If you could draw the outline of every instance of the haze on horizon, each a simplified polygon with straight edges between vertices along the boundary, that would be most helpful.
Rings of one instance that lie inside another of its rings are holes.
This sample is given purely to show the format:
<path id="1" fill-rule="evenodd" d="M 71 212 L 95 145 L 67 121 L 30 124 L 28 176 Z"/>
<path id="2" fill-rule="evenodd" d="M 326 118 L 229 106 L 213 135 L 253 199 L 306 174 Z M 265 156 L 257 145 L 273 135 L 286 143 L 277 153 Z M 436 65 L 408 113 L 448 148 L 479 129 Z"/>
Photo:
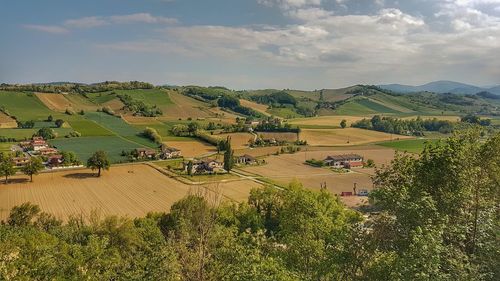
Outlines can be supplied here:
<path id="1" fill-rule="evenodd" d="M 0 82 L 21 83 L 60 81 L 93 82 L 108 80 L 138 80 L 161 84 L 189 85 L 220 85 L 238 89 L 275 88 L 317 89 L 322 88 L 336 88 L 357 84 L 375 84 L 398 83 L 416 85 L 437 80 L 451 80 L 481 86 L 499 84 L 500 71 L 500 0 L 248 0 L 240 1 L 222 0 L 206 1 L 184 0 L 103 0 L 75 1 L 53 0 L 43 1 L 21 0 L 4 2 L 0 11 Z"/>

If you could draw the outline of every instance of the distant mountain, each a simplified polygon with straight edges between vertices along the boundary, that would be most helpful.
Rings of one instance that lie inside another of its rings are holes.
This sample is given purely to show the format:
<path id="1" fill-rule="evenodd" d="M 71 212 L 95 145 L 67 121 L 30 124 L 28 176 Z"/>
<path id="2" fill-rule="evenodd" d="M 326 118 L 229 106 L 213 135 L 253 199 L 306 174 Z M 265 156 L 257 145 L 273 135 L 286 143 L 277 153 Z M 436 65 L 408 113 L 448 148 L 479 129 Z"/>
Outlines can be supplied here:
<path id="1" fill-rule="evenodd" d="M 487 90 L 489 92 L 495 94 L 500 95 L 500 85 L 498 86 L 492 87 Z"/>
<path id="2" fill-rule="evenodd" d="M 444 93 L 467 94 L 474 94 L 483 91 L 488 91 L 494 93 L 500 93 L 500 86 L 494 87 L 498 89 L 493 90 L 479 87 L 472 85 L 451 81 L 435 81 L 420 86 L 416 86 L 397 84 L 379 85 L 379 87 L 385 89 L 390 90 L 395 92 L 406 93 L 426 91 L 438 93 Z"/>

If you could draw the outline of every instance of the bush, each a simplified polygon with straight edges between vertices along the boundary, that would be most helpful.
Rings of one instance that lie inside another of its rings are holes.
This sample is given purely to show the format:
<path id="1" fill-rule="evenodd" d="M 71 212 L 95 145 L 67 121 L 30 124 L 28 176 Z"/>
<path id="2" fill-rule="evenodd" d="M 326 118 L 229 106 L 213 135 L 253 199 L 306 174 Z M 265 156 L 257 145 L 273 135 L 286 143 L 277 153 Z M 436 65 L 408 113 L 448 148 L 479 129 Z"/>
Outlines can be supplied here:
<path id="1" fill-rule="evenodd" d="M 162 142 L 162 138 L 158 132 L 153 128 L 147 127 L 142 133 L 143 136 L 158 144 L 161 144 Z"/>

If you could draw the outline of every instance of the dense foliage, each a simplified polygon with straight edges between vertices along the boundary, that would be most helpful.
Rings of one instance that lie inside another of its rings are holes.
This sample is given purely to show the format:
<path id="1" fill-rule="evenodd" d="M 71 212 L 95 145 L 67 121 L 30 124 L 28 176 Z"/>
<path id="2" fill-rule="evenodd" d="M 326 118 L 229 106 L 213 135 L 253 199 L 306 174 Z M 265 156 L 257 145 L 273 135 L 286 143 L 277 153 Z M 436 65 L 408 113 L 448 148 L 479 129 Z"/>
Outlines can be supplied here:
<path id="1" fill-rule="evenodd" d="M 163 113 L 161 109 L 160 109 L 155 105 L 149 105 L 140 100 L 135 99 L 131 96 L 127 94 L 121 94 L 123 95 L 118 95 L 119 99 L 125 104 L 125 109 L 129 110 L 130 111 L 135 115 L 143 116 L 148 117 L 152 117 L 161 116 Z"/>
<path id="2" fill-rule="evenodd" d="M 237 204 L 225 201 L 213 193 L 194 193 L 175 203 L 168 214 L 160 213 L 132 220 L 114 217 L 100 219 L 94 215 L 86 220 L 80 217 L 73 217 L 65 224 L 31 204 L 24 204 L 13 209 L 6 223 L 0 226 L 0 279 L 20 280 L 287 280 L 499 280 L 499 240 L 500 134 L 482 140 L 478 131 L 470 131 L 446 140 L 428 145 L 420 157 L 398 154 L 391 165 L 378 170 L 374 178 L 376 189 L 371 195 L 373 213 L 366 218 L 356 211 L 345 208 L 335 196 L 325 190 L 313 191 L 302 188 L 299 183 L 293 182 L 286 188 L 268 187 L 252 190 L 247 202 Z"/>
<path id="3" fill-rule="evenodd" d="M 270 94 L 260 95 L 255 95 L 251 96 L 251 99 L 256 102 L 263 104 L 270 105 L 274 107 L 278 107 L 286 105 L 290 105 L 295 107 L 297 104 L 297 100 L 291 95 L 284 91 L 277 91 L 279 92 L 274 92 Z"/>
<path id="4" fill-rule="evenodd" d="M 134 81 L 127 82 L 108 81 L 104 82 L 91 84 L 84 84 L 67 82 L 43 84 L 30 84 L 20 85 L 0 84 L 0 90 L 15 91 L 42 92 L 51 93 L 84 93 L 103 92 L 115 90 L 149 89 L 155 88 L 152 84 L 144 82 Z"/>
<path id="5" fill-rule="evenodd" d="M 405 135 L 413 135 L 422 136 L 424 131 L 437 131 L 443 133 L 449 133 L 453 131 L 454 125 L 452 122 L 444 120 L 439 120 L 436 118 L 423 120 L 422 118 L 418 117 L 415 119 L 407 120 L 390 117 L 380 117 L 378 114 L 369 119 L 363 119 L 353 123 L 352 127 L 374 130 L 384 132 Z"/>

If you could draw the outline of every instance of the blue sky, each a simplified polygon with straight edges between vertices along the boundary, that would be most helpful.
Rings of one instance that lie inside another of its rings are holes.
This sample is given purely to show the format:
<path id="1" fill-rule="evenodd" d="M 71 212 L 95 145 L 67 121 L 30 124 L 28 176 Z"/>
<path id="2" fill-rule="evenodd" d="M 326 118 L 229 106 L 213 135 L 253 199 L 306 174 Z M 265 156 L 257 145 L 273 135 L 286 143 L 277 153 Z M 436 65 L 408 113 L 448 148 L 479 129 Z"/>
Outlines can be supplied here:
<path id="1" fill-rule="evenodd" d="M 89 0 L 85 1 L 39 0 L 1 0 L 0 16 L 0 82 L 19 83 L 61 81 L 94 82 L 108 80 L 138 80 L 161 84 L 190 85 L 221 85 L 237 89 L 280 88 L 310 89 L 335 88 L 361 83 L 368 84 L 396 83 L 419 84 L 436 80 L 452 80 L 479 85 L 500 84 L 500 0 L 237 0 Z"/>

